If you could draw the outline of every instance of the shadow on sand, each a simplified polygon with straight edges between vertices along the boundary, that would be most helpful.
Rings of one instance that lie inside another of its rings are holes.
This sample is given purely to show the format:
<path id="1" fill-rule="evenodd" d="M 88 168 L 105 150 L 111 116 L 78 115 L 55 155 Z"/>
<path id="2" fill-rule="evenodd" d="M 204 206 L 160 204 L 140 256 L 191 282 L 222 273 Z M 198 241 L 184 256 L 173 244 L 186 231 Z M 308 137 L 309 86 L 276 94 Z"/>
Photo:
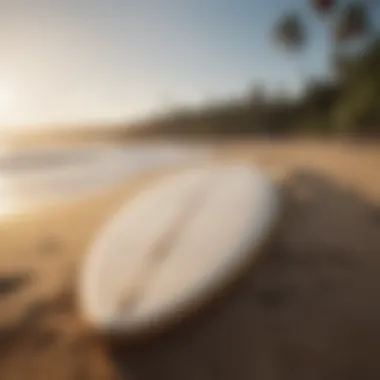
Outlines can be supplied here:
<path id="1" fill-rule="evenodd" d="M 111 346 L 112 355 L 123 377 L 138 380 L 204 380 L 257 379 L 261 380 L 366 379 L 380 379 L 380 209 L 366 202 L 357 195 L 330 182 L 326 179 L 310 172 L 298 172 L 287 179 L 283 186 L 286 201 L 283 220 L 271 247 L 236 288 L 208 310 L 174 331 L 149 342 L 120 346 Z"/>

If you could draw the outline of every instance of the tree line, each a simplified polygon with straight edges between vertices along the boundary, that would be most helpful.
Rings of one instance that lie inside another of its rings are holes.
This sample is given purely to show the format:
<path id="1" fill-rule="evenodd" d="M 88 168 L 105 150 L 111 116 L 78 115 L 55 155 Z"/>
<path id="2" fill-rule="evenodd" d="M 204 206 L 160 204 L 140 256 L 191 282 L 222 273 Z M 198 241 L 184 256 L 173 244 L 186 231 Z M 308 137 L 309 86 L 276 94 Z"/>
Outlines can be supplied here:
<path id="1" fill-rule="evenodd" d="M 259 134 L 267 135 L 311 134 L 338 134 L 343 133 L 380 135 L 380 36 L 375 15 L 380 6 L 378 0 L 345 1 L 323 0 L 311 0 L 310 5 L 323 27 L 328 29 L 330 46 L 328 57 L 329 74 L 323 79 L 308 78 L 300 97 L 294 98 L 285 95 L 273 97 L 266 95 L 265 87 L 254 87 L 250 93 L 233 100 L 220 101 L 197 109 L 175 109 L 163 115 L 141 123 L 140 128 L 134 128 L 135 133 L 156 134 Z M 290 11 L 279 17 L 270 34 L 272 41 L 295 58 L 295 63 L 302 58 L 302 52 L 312 37 L 309 32 L 302 14 L 296 11 Z"/>

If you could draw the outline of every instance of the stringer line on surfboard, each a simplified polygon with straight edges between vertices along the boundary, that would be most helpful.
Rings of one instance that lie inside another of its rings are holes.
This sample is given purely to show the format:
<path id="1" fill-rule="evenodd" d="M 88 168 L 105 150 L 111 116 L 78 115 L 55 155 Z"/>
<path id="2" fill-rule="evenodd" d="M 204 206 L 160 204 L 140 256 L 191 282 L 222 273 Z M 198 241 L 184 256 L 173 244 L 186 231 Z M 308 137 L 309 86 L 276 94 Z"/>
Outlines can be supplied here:
<path id="1" fill-rule="evenodd" d="M 198 205 L 207 199 L 207 197 L 212 187 L 216 185 L 213 177 L 199 187 L 195 193 L 187 200 L 186 205 L 176 218 L 168 232 L 159 239 L 150 254 L 147 263 L 140 273 L 136 277 L 140 278 L 132 287 L 130 287 L 123 292 L 121 298 L 116 306 L 118 312 L 123 312 L 128 309 L 136 306 L 146 286 L 147 280 L 165 256 L 165 253 L 169 252 L 179 238 L 180 232 L 182 230 L 195 218 L 200 209 Z"/>

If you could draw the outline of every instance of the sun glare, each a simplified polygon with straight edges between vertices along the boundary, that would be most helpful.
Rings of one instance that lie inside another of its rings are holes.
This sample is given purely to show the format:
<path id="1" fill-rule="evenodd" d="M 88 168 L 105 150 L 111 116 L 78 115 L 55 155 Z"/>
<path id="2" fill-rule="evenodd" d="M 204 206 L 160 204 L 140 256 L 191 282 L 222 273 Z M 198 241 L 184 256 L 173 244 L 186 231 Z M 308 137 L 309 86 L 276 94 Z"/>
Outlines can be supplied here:
<path id="1" fill-rule="evenodd" d="M 0 84 L 0 123 L 3 124 L 7 124 L 12 122 L 15 116 L 12 111 L 13 106 L 15 98 L 15 95 L 11 88 L 8 87 Z"/>

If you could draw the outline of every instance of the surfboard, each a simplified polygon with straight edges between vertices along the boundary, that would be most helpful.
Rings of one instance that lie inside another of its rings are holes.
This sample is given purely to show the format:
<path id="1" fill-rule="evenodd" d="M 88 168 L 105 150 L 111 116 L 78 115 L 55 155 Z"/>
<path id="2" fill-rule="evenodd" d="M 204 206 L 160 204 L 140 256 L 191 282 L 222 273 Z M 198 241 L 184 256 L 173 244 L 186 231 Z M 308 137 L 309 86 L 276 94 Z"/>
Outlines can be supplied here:
<path id="1" fill-rule="evenodd" d="M 105 224 L 91 245 L 82 269 L 79 284 L 79 294 L 81 309 L 84 317 L 96 331 L 108 333 L 119 332 L 128 335 L 144 334 L 157 328 L 169 328 L 171 324 L 206 303 L 239 274 L 259 253 L 260 249 L 269 237 L 278 215 L 279 203 L 276 188 L 263 172 L 254 167 L 239 163 L 211 164 L 186 168 L 175 174 L 168 175 L 142 191 L 132 200 L 125 203 Z"/>

